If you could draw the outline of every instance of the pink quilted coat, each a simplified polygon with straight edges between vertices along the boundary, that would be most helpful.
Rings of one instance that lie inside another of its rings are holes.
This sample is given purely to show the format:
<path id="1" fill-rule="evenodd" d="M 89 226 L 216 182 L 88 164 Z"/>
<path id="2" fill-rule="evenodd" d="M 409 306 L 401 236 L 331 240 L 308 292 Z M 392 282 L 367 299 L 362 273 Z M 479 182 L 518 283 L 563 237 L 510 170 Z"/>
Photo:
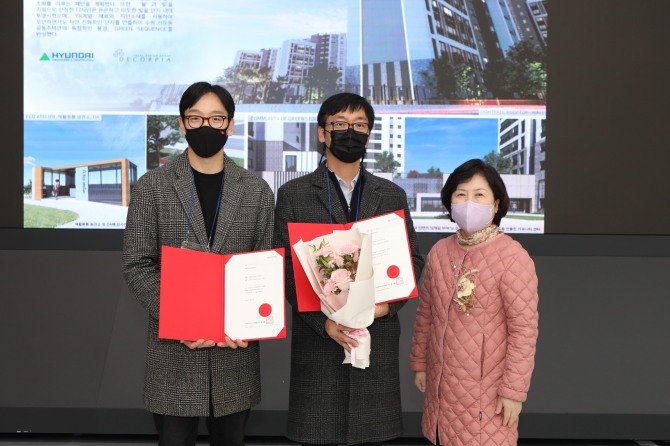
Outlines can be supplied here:
<path id="1" fill-rule="evenodd" d="M 455 235 L 441 240 L 429 252 L 415 323 L 410 360 L 412 371 L 426 371 L 426 385 L 422 432 L 435 445 L 438 431 L 440 445 L 515 445 L 518 437 L 518 423 L 511 427 L 502 427 L 502 414 L 495 414 L 498 395 L 523 402 L 526 398 L 534 365 L 534 357 L 538 332 L 537 291 L 537 278 L 533 262 L 522 246 L 504 233 L 486 242 L 472 247 L 459 246 Z M 468 276 L 475 285 L 476 302 L 469 315 L 459 310 L 458 304 L 452 303 L 458 278 L 471 269 L 479 270 Z"/>

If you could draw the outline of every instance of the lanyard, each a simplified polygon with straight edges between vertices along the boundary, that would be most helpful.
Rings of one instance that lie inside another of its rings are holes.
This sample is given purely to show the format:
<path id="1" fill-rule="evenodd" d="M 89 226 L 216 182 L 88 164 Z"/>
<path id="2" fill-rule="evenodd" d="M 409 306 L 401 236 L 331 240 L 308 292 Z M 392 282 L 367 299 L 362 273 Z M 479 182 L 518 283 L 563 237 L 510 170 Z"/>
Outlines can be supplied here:
<path id="1" fill-rule="evenodd" d="M 359 170 L 359 178 L 357 183 L 358 187 L 358 194 L 357 198 L 356 211 L 354 221 L 358 220 L 361 198 L 361 191 L 363 186 L 362 181 L 362 177 L 363 173 L 362 170 Z M 325 171 L 326 176 L 326 180 L 328 192 L 328 202 L 329 210 L 330 224 L 333 224 L 332 207 L 331 190 L 330 186 L 331 180 L 328 176 L 329 168 L 328 170 L 327 165 Z"/>
<path id="2" fill-rule="evenodd" d="M 224 185 L 225 173 L 222 176 L 222 180 L 219 193 L 218 198 L 216 209 L 213 221 L 211 226 L 211 230 L 208 239 L 208 244 L 207 246 L 208 250 L 211 249 L 211 245 L 217 221 L 220 208 L 223 186 Z M 187 228 L 186 241 L 188 242 L 190 236 L 191 224 L 193 212 L 193 204 L 194 206 L 196 188 L 195 181 L 195 175 L 191 168 L 192 178 L 192 192 L 189 209 L 189 213 L 187 223 Z"/>

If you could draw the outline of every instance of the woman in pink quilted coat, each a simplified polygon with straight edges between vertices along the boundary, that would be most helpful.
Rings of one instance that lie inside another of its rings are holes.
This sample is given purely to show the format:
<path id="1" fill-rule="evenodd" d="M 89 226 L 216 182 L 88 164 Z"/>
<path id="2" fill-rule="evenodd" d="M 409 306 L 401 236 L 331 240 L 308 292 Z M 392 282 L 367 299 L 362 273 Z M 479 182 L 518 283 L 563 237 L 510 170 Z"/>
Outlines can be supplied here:
<path id="1" fill-rule="evenodd" d="M 499 231 L 498 226 L 509 207 L 509 198 L 500 175 L 490 166 L 479 160 L 470 160 L 457 168 L 449 177 L 441 193 L 441 198 L 451 218 L 460 228 L 457 234 L 438 241 L 429 253 L 415 323 L 410 362 L 418 389 L 425 394 L 422 432 L 432 443 L 443 445 L 515 445 L 518 438 L 518 417 L 529 390 L 538 331 L 537 294 L 537 278 L 532 260 L 519 243 Z"/>

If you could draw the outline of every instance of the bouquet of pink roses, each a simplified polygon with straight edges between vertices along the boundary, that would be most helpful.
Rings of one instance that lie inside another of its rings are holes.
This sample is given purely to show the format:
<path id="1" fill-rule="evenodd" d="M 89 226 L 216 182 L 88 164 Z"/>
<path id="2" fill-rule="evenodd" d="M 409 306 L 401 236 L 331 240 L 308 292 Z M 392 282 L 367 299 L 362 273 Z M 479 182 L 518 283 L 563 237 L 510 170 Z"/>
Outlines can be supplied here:
<path id="1" fill-rule="evenodd" d="M 348 334 L 358 340 L 359 346 L 350 353 L 345 350 L 345 363 L 351 363 L 354 367 L 364 368 L 369 366 L 370 338 L 367 328 L 374 320 L 375 298 L 374 280 L 372 266 L 372 256 L 371 235 L 359 232 L 356 228 L 342 231 L 337 230 L 330 234 L 305 242 L 302 239 L 293 246 L 297 257 L 302 266 L 313 289 L 320 299 L 322 312 L 336 323 L 356 329 Z"/>
<path id="2" fill-rule="evenodd" d="M 325 303 L 329 308 L 333 312 L 340 308 L 346 303 L 350 287 L 350 283 L 355 280 L 360 256 L 360 246 L 354 242 L 334 247 L 329 245 L 324 237 L 318 245 L 310 245 L 314 254 L 314 262 L 316 271 L 325 299 Z"/>

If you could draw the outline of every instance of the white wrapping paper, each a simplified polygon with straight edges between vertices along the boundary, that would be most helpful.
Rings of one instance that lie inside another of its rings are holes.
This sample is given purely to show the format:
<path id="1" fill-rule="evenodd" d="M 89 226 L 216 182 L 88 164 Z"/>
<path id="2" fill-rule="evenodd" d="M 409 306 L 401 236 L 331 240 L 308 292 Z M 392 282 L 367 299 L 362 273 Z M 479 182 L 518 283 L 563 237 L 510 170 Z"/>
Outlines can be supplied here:
<path id="1" fill-rule="evenodd" d="M 358 368 L 365 368 L 369 366 L 371 339 L 367 327 L 374 321 L 375 303 L 375 288 L 372 264 L 372 242 L 370 234 L 361 233 L 356 228 L 342 231 L 336 230 L 332 234 L 321 236 L 309 241 L 300 240 L 293 246 L 297 257 L 303 268 L 311 285 L 321 302 L 321 310 L 330 319 L 340 324 L 354 329 L 349 336 L 356 338 L 359 344 L 350 354 L 345 348 L 345 358 L 343 362 Z M 323 242 L 334 248 L 353 243 L 361 247 L 354 281 L 350 282 L 348 291 L 335 295 L 327 293 L 320 281 L 323 277 L 317 267 L 314 246 L 320 246 Z"/>

